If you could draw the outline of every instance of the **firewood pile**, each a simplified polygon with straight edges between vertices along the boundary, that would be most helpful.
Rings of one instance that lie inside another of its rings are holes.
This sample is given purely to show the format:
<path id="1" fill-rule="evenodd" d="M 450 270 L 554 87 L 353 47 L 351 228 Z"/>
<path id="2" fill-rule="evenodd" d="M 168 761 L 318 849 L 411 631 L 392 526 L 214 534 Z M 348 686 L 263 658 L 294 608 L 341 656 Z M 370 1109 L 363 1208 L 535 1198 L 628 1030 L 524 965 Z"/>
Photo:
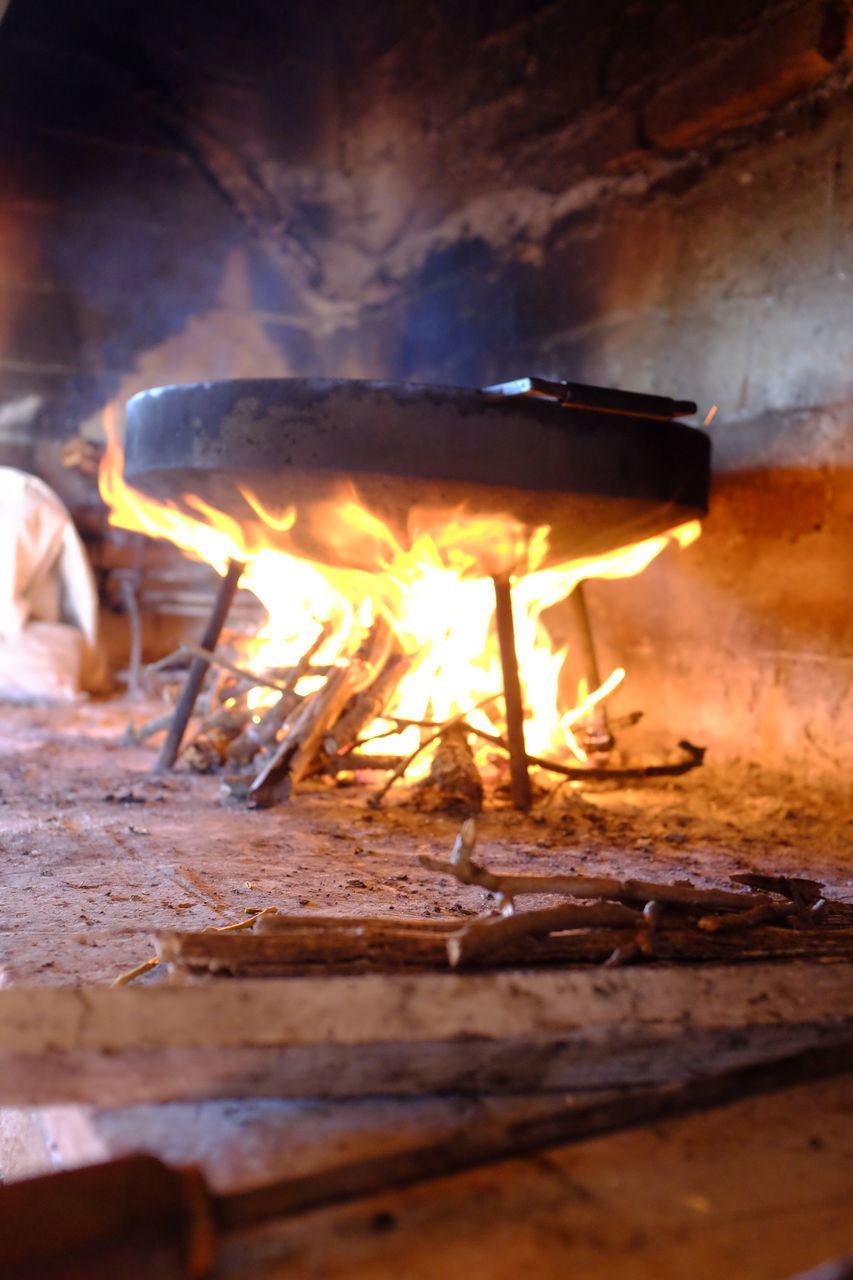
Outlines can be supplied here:
<path id="1" fill-rule="evenodd" d="M 327 916 L 283 916 L 273 908 L 239 925 L 197 932 L 163 931 L 156 935 L 157 958 L 180 980 L 219 976 L 278 977 L 317 974 L 473 969 L 562 964 L 592 964 L 613 967 L 630 962 L 712 962 L 795 959 L 848 960 L 853 956 L 853 905 L 826 900 L 820 884 L 807 879 L 746 874 L 734 878 L 732 889 L 702 888 L 684 882 L 664 883 L 606 877 L 496 873 L 474 861 L 475 823 L 469 818 L 463 825 L 448 861 L 421 854 L 419 861 L 430 872 L 491 891 L 496 906 L 461 925 L 458 921 Z M 516 899 L 527 896 L 555 898 L 555 904 L 517 911 Z M 145 971 L 142 966 L 119 981 Z"/>
<path id="2" fill-rule="evenodd" d="M 497 694 L 444 721 L 407 719 L 393 714 L 394 695 L 412 663 L 385 619 L 381 618 L 356 633 L 348 651 L 333 665 L 317 665 L 313 659 L 329 634 L 325 627 L 295 666 L 257 672 L 240 663 L 235 647 L 224 643 L 216 652 L 188 645 L 142 671 L 143 684 L 152 693 L 175 678 L 175 662 L 204 663 L 207 678 L 191 710 L 188 735 L 179 758 L 194 772 L 221 775 L 224 793 L 260 808 L 283 803 L 305 779 L 323 776 L 345 780 L 356 774 L 384 775 L 370 802 L 376 806 L 422 754 L 431 751 L 429 773 L 418 782 L 414 799 L 420 808 L 469 815 L 482 810 L 485 789 L 472 747 L 477 741 L 489 751 L 490 772 L 508 786 L 509 739 L 469 723 L 472 712 L 502 702 Z M 682 741 L 680 761 L 635 768 L 583 766 L 527 755 L 525 764 L 567 780 L 632 779 L 685 773 L 702 763 L 704 750 Z M 137 744 L 171 727 L 177 712 L 171 711 L 140 726 L 129 725 L 124 741 Z M 373 744 L 413 727 L 418 731 L 418 745 L 405 755 L 377 752 Z M 260 710 L 251 694 L 258 689 L 266 695 Z"/>
<path id="3" fill-rule="evenodd" d="M 255 673 L 226 656 L 187 645 L 144 671 L 150 692 L 175 674 L 169 670 L 175 661 L 187 658 L 207 661 L 210 674 L 193 710 L 190 732 L 181 754 L 182 761 L 195 772 L 220 774 L 229 793 L 261 808 L 283 802 L 305 778 L 324 774 L 332 778 L 364 772 L 388 774 L 387 789 L 423 751 L 435 747 L 433 765 L 424 790 L 437 792 L 437 803 L 451 808 L 456 801 L 468 812 L 480 811 L 483 789 L 460 715 L 444 723 L 419 721 L 421 744 L 407 757 L 363 751 L 368 741 L 394 734 L 414 723 L 387 715 L 387 708 L 410 665 L 387 622 L 381 618 L 360 634 L 340 664 L 319 667 L 312 660 L 328 635 L 325 627 L 295 667 Z M 125 741 L 138 743 L 170 727 L 174 711 L 127 730 Z M 250 694 L 259 688 L 267 694 L 262 710 L 257 710 Z M 367 739 L 361 735 L 377 720 L 383 723 Z"/>

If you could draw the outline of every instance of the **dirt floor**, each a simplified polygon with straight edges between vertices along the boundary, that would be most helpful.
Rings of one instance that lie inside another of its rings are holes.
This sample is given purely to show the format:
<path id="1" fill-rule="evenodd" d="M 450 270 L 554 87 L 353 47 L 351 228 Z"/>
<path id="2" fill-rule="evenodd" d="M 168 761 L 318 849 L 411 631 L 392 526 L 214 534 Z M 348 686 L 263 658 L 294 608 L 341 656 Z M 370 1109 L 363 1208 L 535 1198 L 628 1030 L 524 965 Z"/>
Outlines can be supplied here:
<path id="1" fill-rule="evenodd" d="M 402 786 L 376 812 L 366 807 L 372 788 L 313 783 L 280 808 L 253 811 L 221 795 L 220 779 L 179 770 L 162 778 L 151 773 L 156 748 L 121 745 L 125 725 L 154 709 L 115 701 L 51 710 L 5 706 L 0 717 L 0 963 L 5 986 L 105 984 L 151 954 L 154 929 L 228 924 L 270 904 L 287 913 L 465 917 L 490 906 L 488 893 L 423 871 L 416 855 L 449 853 L 460 818 L 416 811 Z M 275 1280 L 293 1275 L 354 1280 L 512 1280 L 523 1270 L 544 1280 L 575 1274 L 611 1280 L 715 1280 L 722 1274 L 749 1280 L 780 1280 L 853 1248 L 849 1211 L 853 1142 L 853 1075 L 582 1143 L 297 1219 L 225 1242 L 215 1273 L 222 1280 Z M 717 885 L 743 870 L 804 875 L 823 881 L 831 897 L 853 901 L 853 817 L 845 794 L 739 765 L 722 769 L 711 762 L 687 775 L 623 789 L 564 787 L 541 794 L 526 818 L 493 800 L 478 822 L 478 859 L 495 868 L 538 872 L 579 870 Z M 180 1165 L 197 1161 L 214 1187 L 225 1190 L 439 1139 L 486 1116 L 541 1105 L 536 1099 L 425 1097 L 405 1099 L 233 1099 L 128 1107 L 0 1108 L 0 1179 L 144 1149 Z M 158 968 L 139 982 L 164 981 Z"/>
<path id="2" fill-rule="evenodd" d="M 286 913 L 463 917 L 488 908 L 490 894 L 423 871 L 416 861 L 422 851 L 447 856 L 459 827 L 459 816 L 417 812 L 400 784 L 377 811 L 368 807 L 372 786 L 308 783 L 287 805 L 256 811 L 223 795 L 220 779 L 179 768 L 164 777 L 152 774 L 155 745 L 124 746 L 121 737 L 131 716 L 138 722 L 157 709 L 112 701 L 49 709 L 5 705 L 0 716 L 0 879 L 3 889 L 0 923 L 0 962 L 5 985 L 104 984 L 151 953 L 149 935 L 158 928 L 198 928 L 234 922 L 267 905 Z M 529 817 L 494 799 L 478 821 L 477 858 L 493 868 L 535 872 L 574 871 L 723 885 L 732 874 L 749 870 L 809 876 L 824 883 L 832 897 L 853 902 L 853 815 L 847 794 L 741 764 L 720 767 L 711 762 L 687 775 L 616 788 L 612 783 L 542 790 Z M 163 980 L 156 970 L 145 981 Z"/>

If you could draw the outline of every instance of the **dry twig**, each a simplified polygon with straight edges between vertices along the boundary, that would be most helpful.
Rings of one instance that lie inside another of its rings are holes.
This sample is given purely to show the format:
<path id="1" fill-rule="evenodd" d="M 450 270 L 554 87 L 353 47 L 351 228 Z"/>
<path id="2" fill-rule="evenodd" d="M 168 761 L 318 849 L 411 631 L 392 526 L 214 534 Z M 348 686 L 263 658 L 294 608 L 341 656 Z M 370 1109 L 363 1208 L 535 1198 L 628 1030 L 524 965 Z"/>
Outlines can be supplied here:
<path id="1" fill-rule="evenodd" d="M 281 692 L 287 692 L 291 686 L 290 682 L 285 683 L 270 676 L 259 673 L 255 673 L 248 669 L 237 665 L 210 651 L 198 646 L 182 643 L 177 653 L 202 659 L 210 665 L 231 673 L 240 680 L 253 687 L 269 688 Z"/>
<path id="2" fill-rule="evenodd" d="M 598 781 L 615 780 L 619 781 L 638 780 L 666 776 L 679 776 L 703 764 L 706 749 L 692 744 L 686 740 L 681 740 L 678 745 L 687 754 L 684 760 L 672 764 L 626 767 L 570 766 L 538 756 L 527 755 L 526 759 L 530 766 L 558 774 L 571 781 Z M 470 725 L 464 725 L 471 733 L 509 753 L 509 747 L 503 738 Z"/>
<path id="3" fill-rule="evenodd" d="M 624 905 L 607 903 L 589 905 L 565 903 L 554 907 L 502 916 L 476 919 L 451 935 L 447 941 L 447 953 L 450 964 L 455 967 L 499 955 L 509 944 L 542 937 L 559 931 L 603 927 L 636 926 L 640 917 L 638 912 Z"/>
<path id="4" fill-rule="evenodd" d="M 532 894 L 608 900 L 632 904 L 654 901 L 677 906 L 699 907 L 740 910 L 747 906 L 752 907 L 773 905 L 773 900 L 763 895 L 712 889 L 701 889 L 685 883 L 666 885 L 632 879 L 622 880 L 612 877 L 585 877 L 573 875 L 547 875 L 516 873 L 495 873 L 472 860 L 475 837 L 475 824 L 470 820 L 464 824 L 456 843 L 465 856 L 456 856 L 456 844 L 450 862 L 424 854 L 419 856 L 420 865 L 431 871 L 453 876 L 462 883 L 477 885 L 496 894 L 501 902 L 511 906 L 515 897 Z"/>
<path id="5" fill-rule="evenodd" d="M 260 919 L 277 913 L 278 908 L 274 906 L 269 906 L 243 920 L 226 926 L 213 926 L 202 932 L 233 933 L 252 928 Z M 111 987 L 120 987 L 128 984 L 136 978 L 153 969 L 163 962 L 161 954 L 157 954 L 132 969 L 121 974 L 111 983 Z"/>
<path id="6" fill-rule="evenodd" d="M 782 928 L 765 925 L 733 933 L 709 934 L 696 928 L 694 920 L 680 916 L 649 923 L 640 913 L 614 903 L 561 904 L 564 924 L 561 930 L 543 934 L 529 918 L 544 914 L 535 912 L 471 923 L 461 930 L 457 921 L 298 917 L 270 918 L 248 934 L 225 937 L 213 932 L 188 934 L 171 931 L 156 935 L 162 959 L 186 974 L 230 974 L 249 977 L 298 976 L 321 973 L 399 972 L 414 969 L 446 970 L 456 955 L 458 965 L 473 968 L 566 964 L 617 964 L 630 959 L 688 962 L 794 958 L 849 960 L 853 955 L 853 927 Z M 611 913 L 627 912 L 618 925 L 595 922 Z M 457 949 L 453 940 L 467 938 Z"/>

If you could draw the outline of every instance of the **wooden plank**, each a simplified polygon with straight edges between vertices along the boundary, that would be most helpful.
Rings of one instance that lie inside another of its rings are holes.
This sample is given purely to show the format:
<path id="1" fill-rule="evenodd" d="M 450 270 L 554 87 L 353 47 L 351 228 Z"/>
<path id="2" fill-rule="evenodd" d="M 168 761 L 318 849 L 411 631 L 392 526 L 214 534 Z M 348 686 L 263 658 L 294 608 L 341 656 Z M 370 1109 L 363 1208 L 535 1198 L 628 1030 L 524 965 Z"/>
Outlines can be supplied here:
<path id="1" fill-rule="evenodd" d="M 781 964 L 654 966 L 610 970 L 510 971 L 470 974 L 401 974 L 225 981 L 192 987 L 40 989 L 0 991 L 0 1105 L 41 1105 L 54 1102 L 121 1103 L 245 1096 L 355 1096 L 453 1091 L 510 1092 L 617 1086 L 681 1078 L 695 1070 L 744 1063 L 847 1033 L 853 1028 L 853 965 L 794 962 Z"/>
<path id="2" fill-rule="evenodd" d="M 155 937 L 156 951 L 176 975 L 230 975 L 241 978 L 310 976 L 316 974 L 381 972 L 394 974 L 404 970 L 449 970 L 448 941 L 455 940 L 465 968 L 491 968 L 559 964 L 602 963 L 618 950 L 629 951 L 636 945 L 638 912 L 610 903 L 566 908 L 587 916 L 599 914 L 599 928 L 582 928 L 538 938 L 520 931 L 502 936 L 503 925 L 523 924 L 523 915 L 460 929 L 458 924 L 401 929 L 395 922 L 359 920 L 319 924 L 303 918 L 286 922 L 287 928 L 276 928 L 276 917 L 269 917 L 274 927 L 253 933 L 159 931 Z M 694 927 L 665 924 L 656 929 L 653 942 L 656 959 L 696 961 L 808 959 L 853 960 L 853 928 L 790 928 L 759 926 L 737 931 L 704 932 Z M 621 912 L 634 920 L 629 928 L 606 927 L 607 915 L 616 916 Z"/>

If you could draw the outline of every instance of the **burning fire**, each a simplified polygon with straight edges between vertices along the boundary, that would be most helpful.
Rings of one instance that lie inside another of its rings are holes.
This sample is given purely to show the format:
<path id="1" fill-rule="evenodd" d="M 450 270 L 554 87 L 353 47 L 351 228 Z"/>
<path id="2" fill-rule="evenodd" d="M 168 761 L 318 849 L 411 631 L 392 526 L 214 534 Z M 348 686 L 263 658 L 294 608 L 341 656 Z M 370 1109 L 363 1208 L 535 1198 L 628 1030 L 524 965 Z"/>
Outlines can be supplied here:
<path id="1" fill-rule="evenodd" d="M 625 671 L 617 668 L 597 690 L 580 690 L 576 707 L 561 712 L 560 677 L 568 651 L 554 648 L 542 620 L 543 611 L 567 597 L 582 579 L 629 577 L 640 572 L 673 541 L 684 548 L 700 535 L 698 520 L 603 556 L 542 568 L 548 549 L 548 527 L 538 528 L 532 536 L 512 516 L 474 516 L 458 510 L 438 521 L 435 513 L 414 512 L 408 548 L 353 496 L 303 512 L 291 508 L 280 514 L 269 513 L 250 492 L 242 492 L 259 520 L 249 529 L 191 494 L 183 497 L 189 512 L 143 495 L 123 482 L 124 458 L 113 415 L 106 416 L 108 446 L 101 465 L 100 490 L 114 526 L 167 539 L 223 576 L 230 558 L 246 564 L 240 585 L 253 593 L 267 612 L 267 621 L 242 661 L 254 671 L 295 666 L 312 645 L 319 642 L 312 660 L 317 665 L 344 665 L 373 619 L 384 616 L 411 664 L 387 710 L 401 720 L 442 722 L 462 711 L 472 726 L 493 734 L 500 731 L 501 667 L 493 623 L 494 597 L 492 573 L 512 573 L 516 642 L 526 714 L 525 741 L 530 755 L 585 756 L 571 729 L 622 681 Z M 287 547 L 287 536 L 299 520 L 320 531 L 332 561 L 344 547 L 359 546 L 359 562 L 375 563 L 375 573 L 312 562 Z M 379 719 L 365 735 L 382 735 L 363 745 L 363 751 L 408 753 L 419 744 L 417 724 L 388 734 L 388 719 Z M 318 677 L 304 676 L 297 692 L 308 693 Z M 253 690 L 259 704 L 269 691 Z"/>

